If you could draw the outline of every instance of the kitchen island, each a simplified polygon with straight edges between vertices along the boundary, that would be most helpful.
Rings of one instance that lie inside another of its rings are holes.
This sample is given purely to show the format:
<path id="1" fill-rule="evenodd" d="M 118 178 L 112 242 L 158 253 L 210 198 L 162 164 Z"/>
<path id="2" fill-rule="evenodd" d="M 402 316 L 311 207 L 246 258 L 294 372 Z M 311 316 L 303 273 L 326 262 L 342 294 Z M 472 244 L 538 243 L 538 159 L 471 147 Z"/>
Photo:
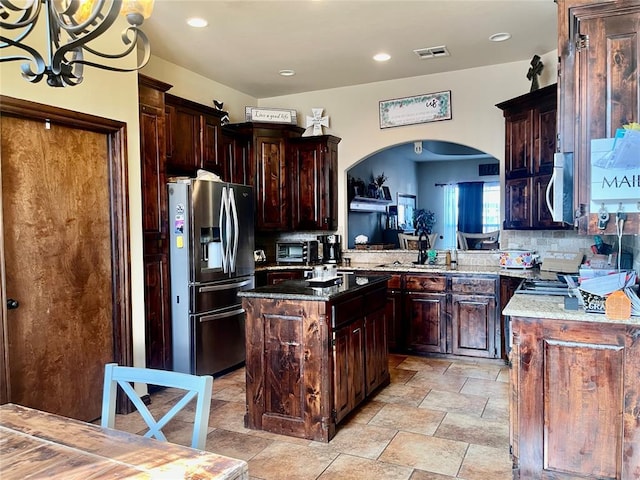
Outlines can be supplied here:
<path id="1" fill-rule="evenodd" d="M 640 316 L 623 321 L 611 320 L 604 315 L 564 309 L 563 297 L 542 295 L 533 296 L 516 293 L 502 312 L 510 318 L 512 336 L 510 359 L 511 363 L 510 434 L 514 468 L 514 478 L 593 479 L 631 480 L 640 478 Z"/>
<path id="2" fill-rule="evenodd" d="M 389 383 L 388 356 L 386 336 L 385 307 L 388 275 L 345 274 L 323 281 L 292 280 L 239 293 L 246 313 L 246 393 L 247 411 L 244 424 L 248 428 L 319 441 L 328 442 L 335 434 L 337 424 L 349 413 L 377 389 Z"/>

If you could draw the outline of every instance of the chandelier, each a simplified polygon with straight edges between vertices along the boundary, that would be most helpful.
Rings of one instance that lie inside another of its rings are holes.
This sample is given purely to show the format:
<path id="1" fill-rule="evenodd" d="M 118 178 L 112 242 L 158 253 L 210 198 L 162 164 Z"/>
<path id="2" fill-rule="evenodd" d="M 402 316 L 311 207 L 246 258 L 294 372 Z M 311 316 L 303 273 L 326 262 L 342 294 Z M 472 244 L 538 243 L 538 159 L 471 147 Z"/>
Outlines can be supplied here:
<path id="1" fill-rule="evenodd" d="M 23 78 L 32 83 L 38 83 L 46 76 L 47 85 L 55 87 L 75 86 L 82 82 L 84 65 L 117 72 L 130 72 L 140 69 L 148 62 L 150 54 L 149 42 L 145 34 L 139 29 L 145 19 L 149 17 L 153 8 L 154 0 L 0 0 L 0 48 L 12 48 L 11 55 L 0 57 L 0 62 L 15 61 L 22 61 L 21 68 Z M 125 16 L 129 24 L 121 33 L 121 38 L 125 50 L 118 53 L 103 53 L 87 45 L 108 30 L 117 19 L 119 14 Z M 121 68 L 85 60 L 85 52 L 109 60 L 124 58 L 139 46 L 141 50 L 136 68 Z M 34 29 L 41 16 L 45 18 L 46 53 L 41 54 L 33 47 L 23 42 Z"/>

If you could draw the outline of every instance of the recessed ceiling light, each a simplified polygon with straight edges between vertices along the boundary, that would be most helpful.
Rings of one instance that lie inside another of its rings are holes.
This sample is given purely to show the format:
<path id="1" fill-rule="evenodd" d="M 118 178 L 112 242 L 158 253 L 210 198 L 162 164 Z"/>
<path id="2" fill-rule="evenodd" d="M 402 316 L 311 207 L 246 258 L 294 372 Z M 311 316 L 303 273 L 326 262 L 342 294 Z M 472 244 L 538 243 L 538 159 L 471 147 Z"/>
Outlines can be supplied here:
<path id="1" fill-rule="evenodd" d="M 187 23 L 188 25 L 195 28 L 202 28 L 207 27 L 208 23 L 205 19 L 196 17 L 195 17 L 187 19 Z"/>
<path id="2" fill-rule="evenodd" d="M 295 75 L 295 71 L 290 69 L 283 69 L 278 72 L 281 76 L 288 77 L 293 76 Z"/>
<path id="3" fill-rule="evenodd" d="M 503 32 L 499 33 L 496 33 L 490 36 L 488 40 L 495 42 L 500 42 L 505 41 L 511 38 L 511 34 L 507 32 Z"/>
<path id="4" fill-rule="evenodd" d="M 390 60 L 391 56 L 389 54 L 385 53 L 379 53 L 375 55 L 374 54 L 373 59 L 376 61 L 380 62 L 384 62 Z"/>

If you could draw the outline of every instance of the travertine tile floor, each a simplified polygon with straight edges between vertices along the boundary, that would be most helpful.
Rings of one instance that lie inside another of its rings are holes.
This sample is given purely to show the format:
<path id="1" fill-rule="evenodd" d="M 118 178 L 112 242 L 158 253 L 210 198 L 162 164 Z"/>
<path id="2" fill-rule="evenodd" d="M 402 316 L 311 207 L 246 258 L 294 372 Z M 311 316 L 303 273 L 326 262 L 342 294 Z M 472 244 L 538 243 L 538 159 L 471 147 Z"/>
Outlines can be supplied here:
<path id="1" fill-rule="evenodd" d="M 215 379 L 206 450 L 248 461 L 251 480 L 377 480 L 441 480 L 454 479 L 477 480 L 506 480 L 511 478 L 508 430 L 508 367 L 496 361 L 448 359 L 390 355 L 391 384 L 382 389 L 341 424 L 335 437 L 327 444 L 246 429 L 243 425 L 245 407 L 244 368 Z M 184 421 L 177 419 L 164 430 L 168 440 L 189 446 L 192 425 L 185 415 Z M 145 431 L 144 423 L 137 413 L 117 417 L 116 428 L 136 433 Z M 162 391 L 152 395 L 151 411 L 161 411 L 170 399 L 176 395 L 176 391 Z"/>

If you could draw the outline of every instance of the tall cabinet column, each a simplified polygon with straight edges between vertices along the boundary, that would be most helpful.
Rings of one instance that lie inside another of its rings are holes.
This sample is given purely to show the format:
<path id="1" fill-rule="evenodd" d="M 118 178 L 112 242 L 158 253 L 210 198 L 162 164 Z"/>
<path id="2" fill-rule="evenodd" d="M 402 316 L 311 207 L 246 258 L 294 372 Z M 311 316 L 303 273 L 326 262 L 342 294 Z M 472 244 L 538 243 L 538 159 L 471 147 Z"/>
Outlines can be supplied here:
<path id="1" fill-rule="evenodd" d="M 140 133 L 143 246 L 145 321 L 146 368 L 171 369 L 171 321 L 169 300 L 167 203 L 165 163 L 166 158 L 165 145 L 165 92 L 172 86 L 139 74 L 139 111 Z"/>

